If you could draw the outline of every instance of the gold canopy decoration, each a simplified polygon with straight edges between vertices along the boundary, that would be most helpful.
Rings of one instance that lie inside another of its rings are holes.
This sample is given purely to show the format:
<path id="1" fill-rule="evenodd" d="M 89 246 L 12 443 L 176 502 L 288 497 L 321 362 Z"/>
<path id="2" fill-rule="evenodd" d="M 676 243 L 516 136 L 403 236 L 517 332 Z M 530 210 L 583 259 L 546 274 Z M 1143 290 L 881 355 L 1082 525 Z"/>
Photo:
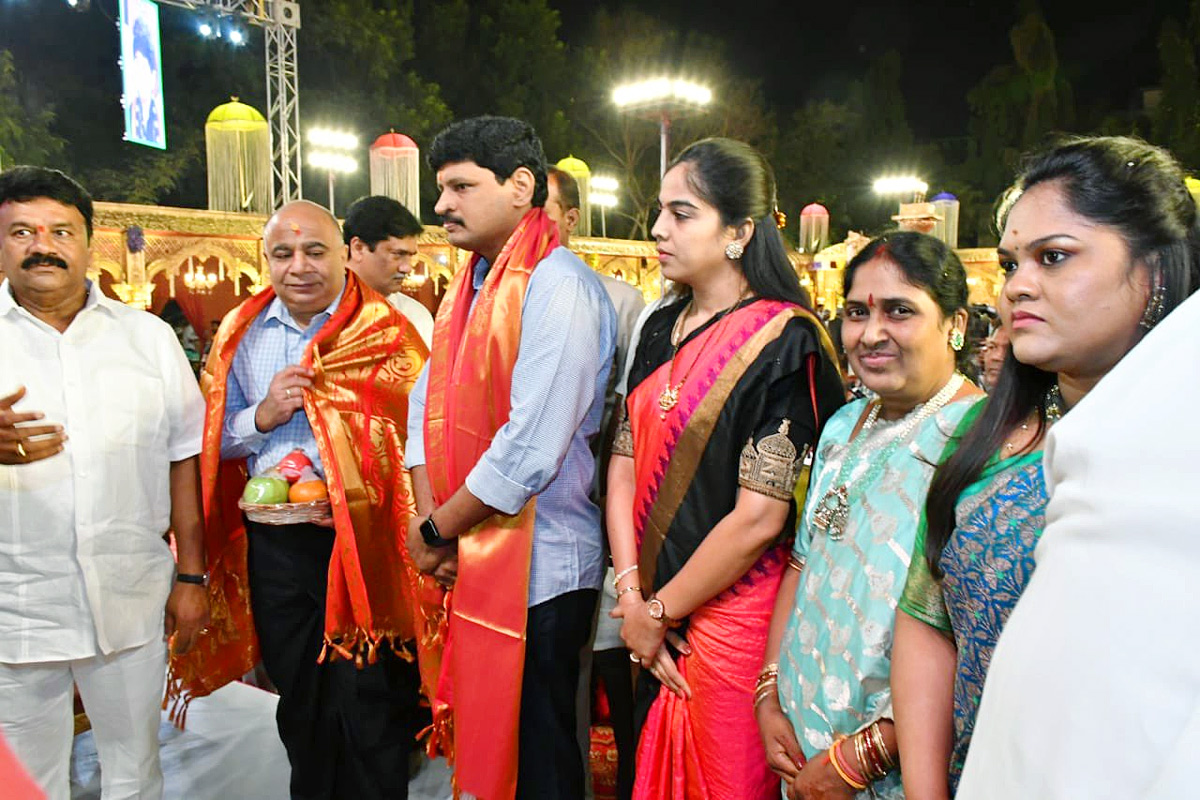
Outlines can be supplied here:
<path id="1" fill-rule="evenodd" d="M 272 160 L 269 125 L 260 112 L 232 96 L 231 102 L 216 107 L 208 116 L 205 128 L 207 155 L 209 210 L 265 214 L 270 213 L 273 207 Z"/>

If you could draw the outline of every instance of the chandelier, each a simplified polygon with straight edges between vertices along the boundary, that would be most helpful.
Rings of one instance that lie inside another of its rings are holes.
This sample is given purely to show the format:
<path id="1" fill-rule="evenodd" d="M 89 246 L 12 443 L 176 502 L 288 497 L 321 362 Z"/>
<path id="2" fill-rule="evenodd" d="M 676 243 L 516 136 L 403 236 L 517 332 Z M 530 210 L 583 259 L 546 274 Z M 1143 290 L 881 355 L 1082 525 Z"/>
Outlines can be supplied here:
<path id="1" fill-rule="evenodd" d="M 189 265 L 183 276 L 184 285 L 190 292 L 198 294 L 207 294 L 211 292 L 219 280 L 218 275 L 214 272 L 205 272 L 202 267 L 198 267 L 194 259 L 189 258 Z"/>
<path id="2" fill-rule="evenodd" d="M 418 292 L 428 279 L 424 265 L 419 262 L 414 262 L 412 271 L 405 275 L 402 282 L 402 289 L 412 293 Z"/>

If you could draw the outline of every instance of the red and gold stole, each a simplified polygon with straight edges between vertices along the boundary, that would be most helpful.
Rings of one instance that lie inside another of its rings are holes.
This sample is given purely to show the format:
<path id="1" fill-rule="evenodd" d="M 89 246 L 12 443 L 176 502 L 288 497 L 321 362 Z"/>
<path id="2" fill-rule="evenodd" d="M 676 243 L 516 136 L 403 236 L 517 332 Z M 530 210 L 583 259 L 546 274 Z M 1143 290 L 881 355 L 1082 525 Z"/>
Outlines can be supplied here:
<path id="1" fill-rule="evenodd" d="M 326 473 L 336 535 L 328 573 L 324 647 L 319 659 L 343 657 L 372 663 L 381 644 L 402 652 L 402 643 L 416 636 L 415 568 L 404 546 L 408 520 L 415 512 L 410 479 L 403 467 L 408 397 L 429 353 L 412 324 L 348 271 L 342 302 L 310 343 L 300 363 L 314 371 L 314 386 L 304 392 L 304 405 Z M 255 319 L 276 296 L 269 287 L 232 310 L 222 321 L 201 380 L 207 402 L 201 468 L 209 574 L 210 626 L 187 655 L 172 658 L 167 692 L 182 725 L 187 703 L 243 676 L 259 659 L 249 595 L 246 533 L 237 503 L 247 476 L 244 460 L 221 461 L 220 450 L 229 375 L 238 344 Z"/>
<path id="2" fill-rule="evenodd" d="M 665 414 L 658 402 L 663 391 L 672 380 L 672 361 L 666 362 L 634 388 L 627 401 L 634 443 L 636 488 L 633 506 L 634 523 L 639 545 L 639 576 L 645 595 L 652 591 L 657 559 L 671 523 L 693 479 L 717 420 L 734 387 L 766 346 L 780 335 L 789 321 L 800 316 L 811 321 L 831 359 L 835 353 L 821 322 L 807 310 L 785 301 L 761 299 L 737 309 L 686 343 L 674 356 L 678 372 L 687 368 L 677 404 Z"/>
<path id="3" fill-rule="evenodd" d="M 455 765 L 456 786 L 481 798 L 501 800 L 515 796 L 519 717 L 535 499 L 514 516 L 494 515 L 458 540 L 459 565 L 456 585 L 444 598 L 426 577 L 421 586 L 423 621 L 421 660 L 423 681 L 433 700 L 434 728 L 428 751 L 444 753 Z M 519 348 L 524 296 L 534 268 L 558 243 L 557 229 L 541 208 L 534 208 L 523 217 L 490 269 L 476 300 L 472 280 L 479 255 L 456 274 L 437 313 L 429 373 L 425 426 L 426 467 L 436 503 L 445 503 L 459 488 L 509 417 L 512 375 Z"/>

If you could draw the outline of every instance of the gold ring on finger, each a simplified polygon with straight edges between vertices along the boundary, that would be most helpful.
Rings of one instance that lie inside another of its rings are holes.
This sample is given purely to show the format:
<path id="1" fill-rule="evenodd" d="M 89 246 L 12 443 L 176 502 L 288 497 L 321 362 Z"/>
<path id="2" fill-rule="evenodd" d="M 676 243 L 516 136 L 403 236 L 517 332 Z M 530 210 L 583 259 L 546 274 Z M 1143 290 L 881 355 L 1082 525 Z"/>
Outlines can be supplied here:
<path id="1" fill-rule="evenodd" d="M 19 456 L 23 459 L 28 457 L 27 451 L 26 451 L 22 441 L 17 441 L 16 446 L 16 451 Z"/>
<path id="2" fill-rule="evenodd" d="M 290 399 L 292 395 L 292 391 L 290 387 L 285 389 L 285 397 L 289 399 Z"/>

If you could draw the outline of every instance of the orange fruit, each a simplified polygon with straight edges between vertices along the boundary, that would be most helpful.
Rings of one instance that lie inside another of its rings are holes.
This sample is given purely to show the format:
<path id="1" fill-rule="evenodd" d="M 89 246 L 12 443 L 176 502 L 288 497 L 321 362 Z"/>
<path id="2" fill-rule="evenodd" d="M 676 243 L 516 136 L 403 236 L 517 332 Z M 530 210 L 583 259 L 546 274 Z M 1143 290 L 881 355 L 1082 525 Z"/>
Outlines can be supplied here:
<path id="1" fill-rule="evenodd" d="M 327 488 L 322 481 L 312 481 L 300 482 L 291 486 L 289 493 L 289 501 L 295 503 L 305 503 L 320 500 L 324 500 L 328 498 Z"/>

